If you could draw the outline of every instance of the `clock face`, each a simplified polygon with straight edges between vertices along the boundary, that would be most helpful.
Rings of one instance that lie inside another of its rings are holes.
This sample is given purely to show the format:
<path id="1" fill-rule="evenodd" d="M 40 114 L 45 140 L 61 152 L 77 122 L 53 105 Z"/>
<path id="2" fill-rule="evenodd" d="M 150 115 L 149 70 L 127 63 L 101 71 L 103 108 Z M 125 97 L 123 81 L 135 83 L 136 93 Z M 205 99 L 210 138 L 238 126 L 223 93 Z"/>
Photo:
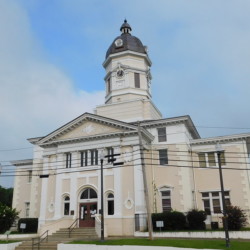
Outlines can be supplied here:
<path id="1" fill-rule="evenodd" d="M 123 40 L 119 38 L 119 40 L 118 38 L 115 42 L 116 47 L 120 47 L 123 46 Z"/>
<path id="2" fill-rule="evenodd" d="M 124 75 L 124 71 L 120 69 L 120 70 L 117 71 L 117 76 L 118 78 L 122 78 Z"/>

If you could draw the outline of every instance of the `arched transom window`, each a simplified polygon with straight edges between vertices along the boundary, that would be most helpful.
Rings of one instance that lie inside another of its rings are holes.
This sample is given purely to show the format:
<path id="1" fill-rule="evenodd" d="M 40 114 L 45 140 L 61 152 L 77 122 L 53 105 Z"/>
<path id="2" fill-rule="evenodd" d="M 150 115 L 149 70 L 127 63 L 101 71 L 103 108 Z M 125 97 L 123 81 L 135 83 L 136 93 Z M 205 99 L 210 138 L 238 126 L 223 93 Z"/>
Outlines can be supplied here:
<path id="1" fill-rule="evenodd" d="M 95 199 L 97 198 L 97 194 L 95 190 L 91 188 L 86 188 L 88 189 L 85 189 L 82 193 L 80 197 L 80 199 Z"/>

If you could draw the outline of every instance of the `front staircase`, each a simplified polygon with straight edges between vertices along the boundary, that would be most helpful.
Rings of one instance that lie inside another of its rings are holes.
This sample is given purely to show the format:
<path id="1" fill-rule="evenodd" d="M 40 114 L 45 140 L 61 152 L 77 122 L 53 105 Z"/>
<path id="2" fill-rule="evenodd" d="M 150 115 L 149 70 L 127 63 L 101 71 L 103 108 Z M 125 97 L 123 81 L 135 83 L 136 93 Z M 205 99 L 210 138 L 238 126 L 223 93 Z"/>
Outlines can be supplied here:
<path id="1" fill-rule="evenodd" d="M 99 239 L 95 231 L 95 228 L 92 227 L 88 228 L 84 227 L 86 228 L 74 228 L 71 232 L 69 238 L 69 232 L 68 228 L 62 228 L 56 232 L 51 235 L 48 236 L 48 241 L 47 243 L 45 239 L 40 245 L 40 250 L 57 250 L 57 244 L 69 242 L 75 240 L 86 240 L 86 241 L 91 240 L 95 240 Z M 22 244 L 15 248 L 15 250 L 32 250 L 32 241 L 24 241 Z M 34 250 L 38 249 L 38 248 L 37 244 L 33 249 Z"/>

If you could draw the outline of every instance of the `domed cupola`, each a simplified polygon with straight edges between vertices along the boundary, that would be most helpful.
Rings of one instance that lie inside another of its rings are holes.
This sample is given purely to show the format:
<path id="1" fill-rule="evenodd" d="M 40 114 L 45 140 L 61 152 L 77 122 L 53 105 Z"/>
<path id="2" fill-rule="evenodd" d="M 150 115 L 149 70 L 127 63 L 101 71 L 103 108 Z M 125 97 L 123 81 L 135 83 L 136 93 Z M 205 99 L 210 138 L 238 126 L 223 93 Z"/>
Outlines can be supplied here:
<path id="1" fill-rule="evenodd" d="M 107 59 L 109 55 L 125 51 L 129 50 L 132 51 L 140 53 L 147 54 L 147 52 L 144 45 L 142 43 L 137 37 L 131 35 L 130 33 L 132 30 L 131 26 L 128 24 L 126 19 L 125 18 L 124 22 L 121 27 L 120 30 L 122 33 L 120 36 L 116 37 L 107 51 L 106 55 L 106 59 Z"/>

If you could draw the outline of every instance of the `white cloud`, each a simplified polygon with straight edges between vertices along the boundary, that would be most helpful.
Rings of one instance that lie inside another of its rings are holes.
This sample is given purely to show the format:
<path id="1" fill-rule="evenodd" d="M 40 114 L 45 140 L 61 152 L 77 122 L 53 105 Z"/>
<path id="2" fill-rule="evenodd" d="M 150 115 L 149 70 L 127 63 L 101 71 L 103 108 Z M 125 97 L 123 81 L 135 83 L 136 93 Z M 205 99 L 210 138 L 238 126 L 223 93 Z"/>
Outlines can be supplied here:
<path id="1" fill-rule="evenodd" d="M 45 135 L 53 130 L 86 111 L 91 112 L 96 105 L 102 103 L 104 99 L 104 92 L 87 93 L 83 90 L 79 92 L 74 89 L 72 81 L 58 68 L 46 61 L 42 55 L 43 51 L 34 37 L 27 15 L 23 9 L 12 1 L 1 1 L 0 6 L 0 34 L 1 38 L 0 43 L 0 115 L 1 119 L 0 126 L 0 150 L 14 148 L 27 147 L 26 138 Z M 12 151 L 0 151 L 0 161 L 9 160 L 17 158 L 30 157 L 31 150 L 26 152 Z"/>

